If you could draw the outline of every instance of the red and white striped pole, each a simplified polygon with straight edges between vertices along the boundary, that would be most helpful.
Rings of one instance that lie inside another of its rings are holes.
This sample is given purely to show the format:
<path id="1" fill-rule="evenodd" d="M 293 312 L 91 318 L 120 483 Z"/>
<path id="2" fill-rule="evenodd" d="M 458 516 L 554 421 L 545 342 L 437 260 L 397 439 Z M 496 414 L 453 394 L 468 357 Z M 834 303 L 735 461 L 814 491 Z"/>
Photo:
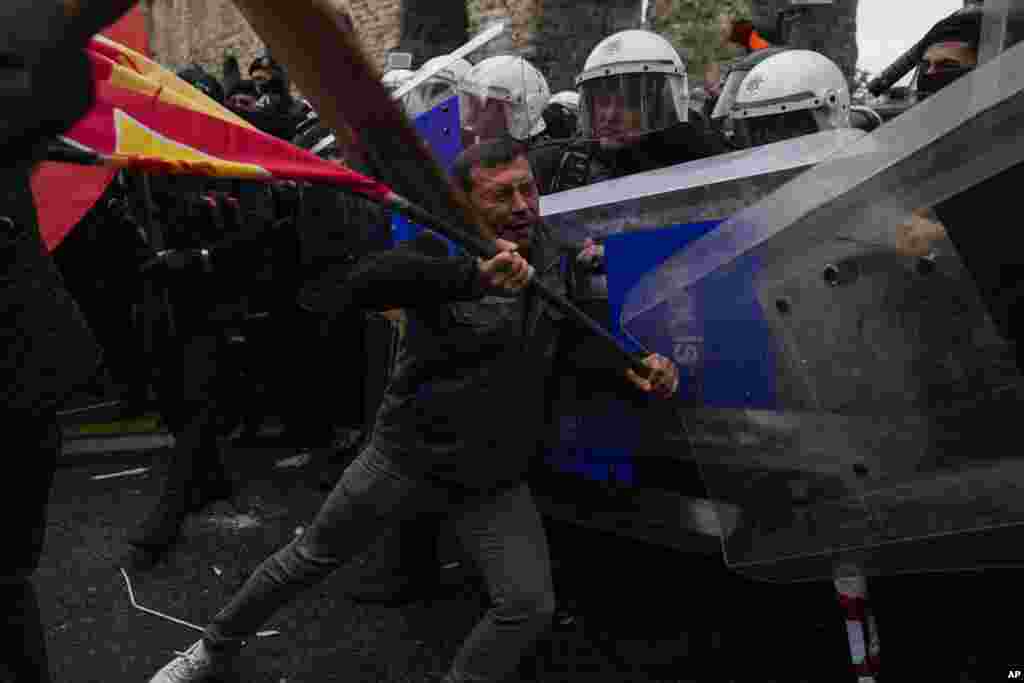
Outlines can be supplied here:
<path id="1" fill-rule="evenodd" d="M 854 565 L 840 565 L 836 571 L 834 581 L 840 604 L 844 610 L 847 634 L 853 667 L 858 677 L 858 683 L 878 683 L 880 644 L 877 629 L 868 598 L 866 578 L 860 568 Z"/>

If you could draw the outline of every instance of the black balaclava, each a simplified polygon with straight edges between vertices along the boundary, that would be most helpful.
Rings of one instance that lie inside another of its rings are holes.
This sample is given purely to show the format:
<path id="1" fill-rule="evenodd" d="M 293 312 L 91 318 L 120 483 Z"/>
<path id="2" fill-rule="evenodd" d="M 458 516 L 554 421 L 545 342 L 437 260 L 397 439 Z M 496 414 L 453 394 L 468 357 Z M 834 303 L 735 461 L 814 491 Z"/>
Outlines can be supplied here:
<path id="1" fill-rule="evenodd" d="M 558 103 L 549 103 L 544 109 L 542 113 L 546 126 L 546 131 L 551 139 L 566 139 L 574 137 L 577 133 L 578 119 L 577 114 L 567 107 Z"/>
<path id="2" fill-rule="evenodd" d="M 937 23 L 925 37 L 925 46 L 930 46 L 945 42 L 958 42 L 965 43 L 977 51 L 980 43 L 981 23 L 982 12 L 976 8 L 967 8 Z M 930 74 L 922 72 L 918 74 L 917 85 L 918 96 L 923 99 L 937 92 L 970 71 L 975 67 L 959 67 L 961 68 L 946 69 Z"/>
<path id="3" fill-rule="evenodd" d="M 259 69 L 268 70 L 271 74 L 271 79 L 264 84 L 256 86 L 260 89 L 260 94 L 278 95 L 284 97 L 288 97 L 290 84 L 287 73 L 283 65 L 277 63 L 269 53 L 261 56 L 252 62 L 249 68 L 249 76 L 252 77 L 253 72 Z"/>

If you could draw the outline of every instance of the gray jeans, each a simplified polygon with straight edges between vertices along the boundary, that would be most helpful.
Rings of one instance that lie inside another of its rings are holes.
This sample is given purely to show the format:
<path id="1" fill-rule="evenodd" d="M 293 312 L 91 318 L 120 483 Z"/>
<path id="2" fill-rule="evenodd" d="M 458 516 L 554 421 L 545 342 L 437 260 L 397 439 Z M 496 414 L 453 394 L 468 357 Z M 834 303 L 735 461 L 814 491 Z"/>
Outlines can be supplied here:
<path id="1" fill-rule="evenodd" d="M 314 586 L 367 547 L 389 526 L 427 511 L 449 510 L 460 540 L 475 559 L 487 584 L 493 604 L 464 642 L 453 663 L 448 678 L 455 683 L 474 681 L 499 681 L 514 670 L 523 654 L 549 625 L 555 606 L 546 534 L 530 491 L 525 484 L 513 489 L 452 502 L 447 489 L 407 477 L 371 444 L 351 463 L 305 533 L 263 562 L 229 603 L 215 617 L 207 629 L 206 639 L 213 645 L 250 637 L 277 611 L 306 589 Z"/>

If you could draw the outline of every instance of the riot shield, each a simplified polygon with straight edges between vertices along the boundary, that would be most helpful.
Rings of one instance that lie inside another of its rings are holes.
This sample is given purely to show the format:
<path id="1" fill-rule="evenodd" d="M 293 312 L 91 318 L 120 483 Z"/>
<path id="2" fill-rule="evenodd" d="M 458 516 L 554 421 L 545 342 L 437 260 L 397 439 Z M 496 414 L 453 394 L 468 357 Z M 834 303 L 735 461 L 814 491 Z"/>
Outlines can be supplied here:
<path id="1" fill-rule="evenodd" d="M 448 54 L 444 60 L 440 60 L 429 69 L 422 69 L 417 71 L 414 76 L 404 83 L 392 93 L 392 98 L 400 101 L 414 89 L 459 59 L 466 58 L 498 37 L 505 31 L 506 23 L 500 22 L 483 30 L 461 47 Z"/>
<path id="2" fill-rule="evenodd" d="M 547 489 L 558 513 L 577 522 L 697 554 L 718 553 L 720 530 L 736 512 L 709 500 L 694 462 L 682 423 L 674 412 L 639 400 L 617 376 L 602 382 L 573 374 L 560 380 L 553 392 L 553 430 L 533 487 Z M 625 294 L 643 272 L 673 250 L 680 249 L 744 207 L 749 206 L 804 171 L 865 135 L 862 131 L 844 130 L 821 133 L 759 148 L 712 157 L 541 197 L 541 210 L 546 223 L 560 240 L 576 244 L 587 238 L 605 238 L 609 313 L 588 311 L 617 333 Z M 770 381 L 743 382 L 743 367 L 722 364 L 709 389 L 725 394 L 742 385 L 756 402 L 771 396 Z M 691 375 L 694 364 L 685 365 L 693 350 L 687 339 L 679 338 L 654 349 L 678 360 Z M 743 336 L 744 348 L 729 347 L 722 352 L 733 358 L 771 342 L 768 330 L 760 329 Z M 685 381 L 682 390 L 692 392 L 694 381 Z M 748 318 L 760 315 L 747 303 Z"/>
<path id="3" fill-rule="evenodd" d="M 541 212 L 546 223 L 565 239 L 580 243 L 586 237 L 597 238 L 621 232 L 662 228 L 674 225 L 726 218 L 754 203 L 807 169 L 847 147 L 865 134 L 860 130 L 847 129 L 828 131 L 762 147 L 702 159 L 662 169 L 627 176 L 559 193 L 541 197 Z"/>
<path id="4" fill-rule="evenodd" d="M 994 325 L 990 301 L 976 283 L 987 274 L 984 260 L 968 265 L 940 225 L 921 250 L 903 239 L 911 212 L 959 197 L 984 181 L 1018 173 L 1024 160 L 1024 46 L 1017 45 L 718 225 L 707 227 L 674 253 L 648 257 L 646 271 L 632 274 L 622 299 L 621 318 L 625 331 L 651 348 L 673 354 L 687 370 L 688 389 L 676 408 L 709 494 L 723 513 L 721 540 L 727 566 L 758 579 L 788 581 L 829 579 L 837 562 L 853 561 L 871 575 L 1024 565 L 1019 537 L 1024 519 L 1024 462 L 1016 455 L 1014 422 L 1024 389 L 1015 340 Z M 979 209 L 972 232 L 1013 230 Z M 615 252 L 609 246 L 609 286 L 613 288 Z M 1018 270 L 1001 275 L 1019 286 Z M 950 224 L 949 236 L 968 227 Z"/>

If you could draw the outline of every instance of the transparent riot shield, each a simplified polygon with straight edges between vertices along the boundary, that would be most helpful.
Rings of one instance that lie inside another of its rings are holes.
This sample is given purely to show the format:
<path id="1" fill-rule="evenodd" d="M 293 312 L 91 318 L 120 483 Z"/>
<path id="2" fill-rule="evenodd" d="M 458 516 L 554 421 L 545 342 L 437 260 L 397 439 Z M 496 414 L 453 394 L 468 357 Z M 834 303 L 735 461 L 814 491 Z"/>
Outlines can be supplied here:
<path id="1" fill-rule="evenodd" d="M 719 526 L 725 514 L 708 499 L 681 421 L 670 405 L 640 401 L 626 385 L 613 377 L 603 384 L 574 375 L 561 381 L 553 395 L 553 435 L 542 459 L 551 499 L 562 504 L 564 515 L 577 522 L 697 554 L 719 553 Z M 844 130 L 821 133 L 767 146 L 694 161 L 542 197 L 541 209 L 545 222 L 560 241 L 579 244 L 586 238 L 603 239 L 607 252 L 606 305 L 584 309 L 616 332 L 626 292 L 648 268 L 717 226 L 722 219 L 759 200 L 799 174 L 864 136 L 862 131 Z M 686 373 L 692 373 L 693 341 L 680 337 L 653 349 L 678 360 Z M 741 385 L 742 370 L 727 366 L 728 376 L 717 377 L 712 391 L 728 392 Z M 758 387 L 744 385 L 754 400 L 763 401 L 771 389 L 763 380 Z M 771 340 L 768 331 L 758 330 L 761 347 Z M 722 351 L 734 357 L 746 350 L 731 348 Z M 691 391 L 695 383 L 684 380 L 683 391 Z M 587 287 L 601 287 L 601 275 Z M 586 509 L 585 520 L 572 511 Z M 749 343 L 755 336 L 749 333 L 742 340 Z"/>
<path id="2" fill-rule="evenodd" d="M 587 237 L 596 238 L 627 231 L 655 229 L 674 225 L 726 218 L 761 199 L 805 170 L 829 157 L 862 137 L 865 133 L 852 129 L 826 131 L 775 144 L 702 159 L 657 170 L 627 176 L 547 196 L 541 197 L 541 212 L 546 223 L 565 239 L 580 242 Z"/>
<path id="3" fill-rule="evenodd" d="M 1014 320 L 998 328 L 993 319 L 994 299 L 977 284 L 995 278 L 1014 291 L 1024 259 L 1004 252 L 1000 274 L 992 278 L 992 258 L 966 263 L 958 243 L 989 229 L 989 254 L 998 252 L 1001 232 L 1016 230 L 1012 222 L 992 221 L 1003 209 L 979 205 L 973 226 L 965 224 L 964 196 L 995 180 L 1011 188 L 1024 163 L 1024 47 L 1017 44 L 866 137 L 861 138 L 653 264 L 630 285 L 620 308 L 624 331 L 651 349 L 672 352 L 684 367 L 689 387 L 677 406 L 679 421 L 721 520 L 721 542 L 727 566 L 758 579 L 788 581 L 830 579 L 837 563 L 851 561 L 871 575 L 1023 565 L 1024 463 L 1014 445 L 1023 389 Z M 942 227 L 931 214 L 912 219 L 912 212 L 958 200 L 957 222 Z M 1012 214 L 1015 201 L 1004 193 L 1003 208 Z M 1011 232 L 1003 245 L 1021 243 Z M 615 255 L 608 251 L 610 281 Z M 907 239 L 924 226 L 921 239 Z"/>
<path id="4" fill-rule="evenodd" d="M 465 59 L 490 43 L 503 34 L 506 28 L 506 22 L 499 22 L 481 31 L 465 44 L 447 55 L 445 59 L 434 62 L 429 69 L 420 69 L 412 77 L 393 92 L 392 98 L 400 101 L 413 90 L 425 82 L 434 77 L 459 59 Z"/>

